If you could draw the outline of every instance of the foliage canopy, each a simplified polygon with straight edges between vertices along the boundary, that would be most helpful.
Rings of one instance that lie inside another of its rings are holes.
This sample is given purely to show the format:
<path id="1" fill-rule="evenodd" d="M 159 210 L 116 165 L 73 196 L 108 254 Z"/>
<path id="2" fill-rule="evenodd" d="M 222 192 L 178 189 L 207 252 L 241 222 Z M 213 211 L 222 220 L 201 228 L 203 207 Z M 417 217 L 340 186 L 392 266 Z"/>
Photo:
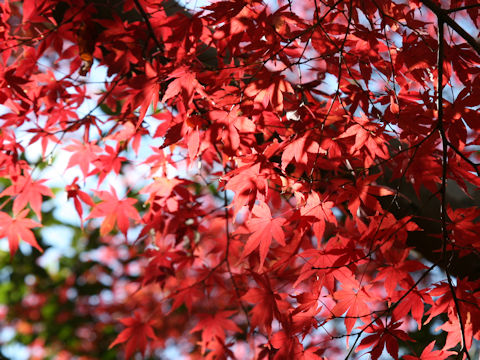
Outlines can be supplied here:
<path id="1" fill-rule="evenodd" d="M 7 251 L 1 253 L 0 324 L 14 329 L 14 342 L 27 344 L 32 358 L 114 358 L 138 353 L 154 357 L 172 348 L 193 359 L 319 359 L 356 358 L 367 352 L 375 360 L 384 354 L 396 359 L 471 358 L 480 335 L 480 269 L 478 208 L 480 124 L 480 43 L 474 38 L 480 30 L 480 6 L 476 0 L 277 0 L 222 0 L 188 11 L 172 0 L 6 0 L 0 3 L 0 240 Z M 71 248 L 54 259 L 48 255 L 67 229 Z M 78 224 L 64 214 L 69 205 L 76 213 Z"/>

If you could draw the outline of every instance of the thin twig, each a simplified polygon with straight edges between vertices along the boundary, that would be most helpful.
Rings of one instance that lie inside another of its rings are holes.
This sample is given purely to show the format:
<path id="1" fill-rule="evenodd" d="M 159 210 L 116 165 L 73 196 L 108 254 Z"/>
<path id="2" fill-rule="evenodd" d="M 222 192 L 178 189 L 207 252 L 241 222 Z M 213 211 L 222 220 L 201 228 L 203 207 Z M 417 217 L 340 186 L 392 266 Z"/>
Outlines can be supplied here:
<path id="1" fill-rule="evenodd" d="M 225 254 L 225 261 L 228 273 L 232 282 L 237 299 L 241 308 L 245 315 L 248 327 L 247 332 L 248 330 L 252 331 L 248 311 L 241 299 L 240 291 L 237 283 L 234 277 L 232 272 L 231 267 L 229 260 L 229 252 L 231 240 L 229 225 L 229 214 L 227 193 L 227 189 L 224 187 L 223 196 L 224 203 L 225 221 L 225 228 L 227 240 Z M 215 143 L 214 147 L 216 151 L 220 161 L 222 161 L 222 155 Z M 223 170 L 224 176 L 227 172 L 227 165 L 223 165 Z"/>
<path id="2" fill-rule="evenodd" d="M 455 146 L 447 139 L 447 143 L 449 147 L 455 151 L 460 157 L 472 167 L 473 167 L 479 177 L 480 177 L 480 170 L 479 168 L 480 164 L 476 163 L 471 160 L 464 154 Z"/>

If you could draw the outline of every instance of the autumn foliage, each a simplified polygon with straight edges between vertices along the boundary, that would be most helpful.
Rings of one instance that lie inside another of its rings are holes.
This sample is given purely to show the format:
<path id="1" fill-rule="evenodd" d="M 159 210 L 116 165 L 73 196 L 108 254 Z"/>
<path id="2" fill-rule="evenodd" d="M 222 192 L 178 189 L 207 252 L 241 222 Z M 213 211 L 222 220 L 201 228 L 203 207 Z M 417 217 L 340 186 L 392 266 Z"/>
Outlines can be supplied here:
<path id="1" fill-rule="evenodd" d="M 171 0 L 6 0 L 0 3 L 0 226 L 1 263 L 9 272 L 9 289 L 0 288 L 0 325 L 14 328 L 15 341 L 25 344 L 32 358 L 131 358 L 137 353 L 153 357 L 168 356 L 168 349 L 191 359 L 327 359 L 366 358 L 422 359 L 473 358 L 480 339 L 480 260 L 478 190 L 480 186 L 480 42 L 475 41 L 480 29 L 480 6 L 476 0 L 277 0 L 220 0 L 189 9 Z M 71 255 L 59 254 L 55 271 L 42 263 L 61 236 L 46 231 L 61 225 L 73 233 Z"/>

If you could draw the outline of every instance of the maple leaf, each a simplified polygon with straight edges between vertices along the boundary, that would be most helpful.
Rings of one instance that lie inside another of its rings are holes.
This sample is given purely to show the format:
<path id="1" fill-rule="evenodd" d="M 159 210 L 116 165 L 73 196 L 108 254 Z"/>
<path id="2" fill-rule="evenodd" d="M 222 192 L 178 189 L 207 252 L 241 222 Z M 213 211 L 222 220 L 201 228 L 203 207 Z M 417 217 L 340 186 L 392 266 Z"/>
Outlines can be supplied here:
<path id="1" fill-rule="evenodd" d="M 28 129 L 27 132 L 35 134 L 29 142 L 29 144 L 32 144 L 40 140 L 42 149 L 42 158 L 45 158 L 47 147 L 50 142 L 54 142 L 56 144 L 61 144 L 60 140 L 56 136 L 45 129 L 40 129 L 35 128 L 31 129 Z"/>
<path id="2" fill-rule="evenodd" d="M 151 164 L 150 176 L 151 176 L 156 173 L 159 169 L 163 169 L 162 170 L 161 174 L 164 175 L 166 174 L 166 167 L 168 159 L 168 158 L 163 149 L 155 148 L 156 147 L 151 147 L 153 154 L 148 157 L 143 163 L 147 164 Z"/>
<path id="3" fill-rule="evenodd" d="M 452 306 L 448 310 L 448 320 L 442 325 L 437 327 L 434 331 L 444 330 L 448 335 L 443 349 L 452 349 L 459 343 L 463 344 L 462 330 L 456 312 Z M 472 315 L 468 311 L 466 319 L 461 319 L 464 321 L 463 328 L 465 338 L 466 342 L 465 346 L 466 350 L 470 349 L 472 345 L 473 338 Z"/>
<path id="4" fill-rule="evenodd" d="M 405 289 L 409 289 L 409 287 L 413 285 L 413 280 L 410 274 L 410 272 L 418 271 L 426 268 L 426 266 L 417 261 L 412 260 L 408 260 L 397 264 L 393 264 L 393 266 L 389 266 L 381 269 L 379 272 L 377 279 L 379 280 L 385 278 L 385 287 L 388 296 L 393 297 L 395 288 L 399 285 Z"/>
<path id="5" fill-rule="evenodd" d="M 250 83 L 245 90 L 245 94 L 250 97 L 254 98 L 254 101 L 262 104 L 266 108 L 270 103 L 275 111 L 282 111 L 284 106 L 283 103 L 284 93 L 294 93 L 293 89 L 290 83 L 285 80 L 283 76 L 276 73 L 263 72 L 259 74 L 258 73 L 256 81 Z"/>
<path id="6" fill-rule="evenodd" d="M 429 323 L 433 318 L 443 313 L 447 313 L 450 308 L 454 306 L 454 300 L 450 288 L 449 284 L 445 282 L 438 283 L 440 284 L 435 284 L 435 288 L 430 291 L 429 294 L 431 296 L 436 297 L 436 300 L 432 307 L 428 311 L 429 316 L 425 322 L 425 324 Z"/>
<path id="7" fill-rule="evenodd" d="M 128 160 L 125 157 L 119 156 L 120 149 L 118 147 L 115 151 L 111 146 L 105 146 L 105 150 L 108 154 L 102 154 L 98 156 L 94 163 L 95 169 L 91 174 L 99 173 L 99 177 L 98 184 L 100 185 L 108 174 L 112 171 L 118 175 L 120 172 L 123 161 L 124 162 Z"/>
<path id="8" fill-rule="evenodd" d="M 309 249 L 299 254 L 300 258 L 305 259 L 306 263 L 302 268 L 299 277 L 292 286 L 296 287 L 302 282 L 308 279 L 315 278 L 317 279 L 317 285 L 326 287 L 332 294 L 335 290 L 335 286 L 336 280 L 346 287 L 359 287 L 359 282 L 355 279 L 354 274 L 347 266 L 338 266 L 338 264 L 344 263 L 349 256 L 343 249 L 335 249 L 331 244 L 330 247 L 324 250 Z"/>
<path id="9" fill-rule="evenodd" d="M 227 329 L 234 332 L 240 332 L 241 330 L 236 324 L 233 320 L 229 319 L 237 311 L 221 311 L 212 315 L 210 314 L 200 314 L 198 324 L 189 332 L 193 333 L 198 331 L 202 331 L 202 339 L 201 341 L 202 353 L 205 353 L 207 348 L 212 341 L 218 341 L 219 338 L 223 344 L 226 336 L 225 334 Z"/>
<path id="10" fill-rule="evenodd" d="M 126 326 L 126 327 L 115 339 L 110 345 L 109 350 L 117 344 L 126 343 L 125 355 L 127 359 L 131 357 L 137 349 L 139 350 L 143 356 L 145 352 L 148 341 L 148 338 L 155 340 L 156 336 L 153 329 L 154 320 L 144 321 L 138 311 L 135 311 L 133 316 L 121 319 L 120 322 Z"/>
<path id="11" fill-rule="evenodd" d="M 11 256 L 14 255 L 18 248 L 19 241 L 22 240 L 36 248 L 41 252 L 44 252 L 37 242 L 33 233 L 30 229 L 36 227 L 41 227 L 42 225 L 27 217 L 29 210 L 25 209 L 12 217 L 3 212 L 0 212 L 0 237 L 7 237 Z"/>
<path id="12" fill-rule="evenodd" d="M 476 240 L 480 224 L 474 220 L 480 215 L 480 209 L 476 207 L 474 208 L 461 209 L 453 210 L 448 207 L 447 212 L 448 216 L 451 221 L 448 225 L 448 229 L 455 239 L 455 243 L 460 246 L 469 247 L 471 246 L 478 247 Z"/>
<path id="13" fill-rule="evenodd" d="M 45 196 L 54 197 L 54 195 L 50 188 L 42 184 L 47 180 L 38 180 L 36 181 L 32 180 L 30 176 L 20 176 L 14 180 L 12 185 L 0 193 L 0 197 L 8 195 L 11 196 L 16 196 L 13 203 L 13 213 L 17 213 L 24 208 L 29 203 L 34 212 L 39 220 L 41 220 L 41 213 L 42 195 Z"/>
<path id="14" fill-rule="evenodd" d="M 172 312 L 179 308 L 183 303 L 189 311 L 192 311 L 193 305 L 195 301 L 204 296 L 203 290 L 195 283 L 193 279 L 188 278 L 181 282 L 181 290 L 174 294 L 170 295 L 170 298 L 173 298 L 173 302 L 171 306 L 170 312 Z"/>
<path id="15" fill-rule="evenodd" d="M 373 347 L 370 352 L 372 360 L 377 360 L 381 355 L 385 346 L 390 355 L 395 359 L 398 360 L 398 354 L 399 348 L 398 341 L 399 339 L 404 341 L 413 340 L 402 330 L 397 329 L 403 324 L 400 322 L 395 323 L 391 322 L 385 327 L 381 319 L 377 319 L 375 323 L 365 329 L 365 332 L 374 334 L 366 337 L 359 344 L 356 349 L 357 352 L 363 349 Z"/>
<path id="16" fill-rule="evenodd" d="M 232 342 L 226 344 L 222 339 L 217 337 L 209 343 L 209 351 L 205 358 L 207 360 L 226 360 L 231 359 L 235 360 L 236 358 L 234 354 L 230 348 L 228 348 L 235 344 Z"/>
<path id="17" fill-rule="evenodd" d="M 87 177 L 89 172 L 90 164 L 92 164 L 96 161 L 98 157 L 98 153 L 102 152 L 102 150 L 99 146 L 95 145 L 95 141 L 90 143 L 83 144 L 83 143 L 75 139 L 73 139 L 74 144 L 69 145 L 64 148 L 66 150 L 73 153 L 70 158 L 66 168 L 69 168 L 78 165 L 83 173 L 84 177 Z"/>
<path id="18" fill-rule="evenodd" d="M 309 194 L 305 205 L 300 208 L 301 215 L 307 218 L 312 217 L 314 218 L 313 223 L 313 230 L 319 242 L 322 241 L 326 225 L 326 221 L 337 226 L 337 221 L 332 211 L 334 204 L 332 201 L 322 201 L 318 193 L 313 191 Z"/>
<path id="19" fill-rule="evenodd" d="M 47 4 L 47 2 L 40 2 L 33 0 L 25 0 L 23 6 L 23 21 L 30 21 L 34 20 L 38 21 L 41 13 L 45 8 Z"/>
<path id="20" fill-rule="evenodd" d="M 319 326 L 318 323 L 317 317 L 320 312 L 322 308 L 316 308 L 316 306 L 312 306 L 306 311 L 297 312 L 298 308 L 292 312 L 291 323 L 288 327 L 285 327 L 290 331 L 299 334 L 301 333 L 304 336 L 310 333 L 311 331 Z"/>
<path id="21" fill-rule="evenodd" d="M 401 300 L 395 308 L 393 314 L 396 319 L 400 319 L 406 316 L 408 312 L 411 312 L 413 318 L 417 323 L 419 330 L 422 325 L 422 319 L 424 312 L 425 307 L 425 303 L 432 303 L 431 297 L 427 294 L 425 294 L 416 290 L 413 290 L 403 297 L 403 293 L 401 291 L 398 296 Z"/>
<path id="22" fill-rule="evenodd" d="M 371 184 L 379 175 L 373 175 L 357 180 L 355 186 L 349 184 L 345 185 L 345 191 L 339 194 L 337 201 L 348 201 L 348 208 L 354 217 L 358 217 L 361 212 L 360 210 L 363 206 L 368 209 L 376 210 L 380 209 L 379 203 L 376 197 L 379 196 L 386 196 L 394 194 L 394 191 L 384 186 L 373 185 Z"/>
<path id="23" fill-rule="evenodd" d="M 252 326 L 258 326 L 265 329 L 269 335 L 272 329 L 271 325 L 274 317 L 281 321 L 281 313 L 286 309 L 290 308 L 290 305 L 284 299 L 286 294 L 280 294 L 273 291 L 268 278 L 263 277 L 256 275 L 254 277 L 256 281 L 261 287 L 256 287 L 250 288 L 246 294 L 242 296 L 242 299 L 250 303 L 255 304 L 251 311 L 252 315 L 251 322 Z"/>
<path id="24" fill-rule="evenodd" d="M 120 231 L 126 235 L 129 227 L 130 219 L 137 221 L 141 220 L 138 212 L 133 205 L 138 201 L 136 199 L 128 198 L 122 200 L 118 199 L 115 189 L 111 186 L 111 192 L 103 191 L 96 191 L 95 193 L 102 201 L 95 205 L 93 209 L 86 219 L 105 217 L 100 228 L 100 235 L 107 235 L 114 227 L 116 223 Z"/>
<path id="25" fill-rule="evenodd" d="M 336 48 L 337 48 L 335 43 L 331 41 L 325 32 L 325 31 L 320 28 L 312 33 L 311 42 L 312 40 L 312 45 L 317 52 L 321 54 L 327 54 L 332 53 L 337 51 Z"/>
<path id="26" fill-rule="evenodd" d="M 291 296 L 295 298 L 299 305 L 293 312 L 293 314 L 295 314 L 299 312 L 302 312 L 307 311 L 312 308 L 316 311 L 319 305 L 319 299 L 320 295 L 319 290 L 315 290 L 312 292 L 306 292 L 293 296 L 294 295 Z"/>
<path id="27" fill-rule="evenodd" d="M 71 184 L 66 186 L 65 190 L 67 191 L 67 199 L 73 198 L 75 208 L 81 219 L 82 219 L 83 211 L 82 206 L 80 200 L 86 204 L 93 207 L 95 205 L 93 201 L 89 195 L 85 192 L 81 190 L 78 184 L 76 184 L 78 177 L 76 177 Z"/>
<path id="28" fill-rule="evenodd" d="M 247 221 L 247 228 L 253 232 L 249 237 L 242 253 L 242 257 L 246 257 L 257 248 L 259 248 L 260 260 L 259 271 L 261 270 L 271 244 L 273 237 L 280 245 L 285 246 L 285 236 L 282 227 L 286 220 L 283 218 L 272 218 L 270 210 L 267 204 L 261 202 L 260 205 L 255 205 L 252 210 L 252 215 L 256 216 Z"/>
<path id="29" fill-rule="evenodd" d="M 153 66 L 147 62 L 145 71 L 146 73 L 147 81 L 145 81 L 144 87 L 140 93 L 143 100 L 142 102 L 138 119 L 138 123 L 140 124 L 144 118 L 149 106 L 153 103 L 153 106 L 156 107 L 159 97 L 160 85 L 158 81 L 158 75 Z"/>
<path id="30" fill-rule="evenodd" d="M 145 202 L 150 204 L 157 203 L 162 205 L 175 194 L 175 190 L 179 191 L 180 185 L 184 185 L 186 182 L 176 178 L 172 179 L 165 177 L 156 177 L 154 182 L 150 184 L 143 188 L 140 192 L 142 194 L 149 194 L 149 199 Z"/>
<path id="31" fill-rule="evenodd" d="M 225 186 L 225 189 L 231 190 L 235 192 L 235 197 L 233 201 L 234 210 L 235 210 L 234 216 L 240 211 L 243 206 L 248 205 L 250 210 L 254 207 L 255 201 L 259 198 L 259 194 L 266 194 L 268 190 L 268 186 L 266 172 L 261 169 L 261 164 L 255 163 L 251 164 L 245 165 L 226 175 L 231 177 Z"/>
<path id="32" fill-rule="evenodd" d="M 389 157 L 387 148 L 385 144 L 385 140 L 377 138 L 374 133 L 377 131 L 377 125 L 370 122 L 366 116 L 363 113 L 361 118 L 356 119 L 357 123 L 348 128 L 344 133 L 340 135 L 340 138 L 355 136 L 355 144 L 350 149 L 350 154 L 358 154 L 358 153 L 362 147 L 366 147 L 369 151 L 370 155 L 374 160 L 377 156 L 383 159 L 388 159 Z M 364 166 L 368 166 L 367 162 Z"/>
<path id="33" fill-rule="evenodd" d="M 369 317 L 371 313 L 371 308 L 366 304 L 374 299 L 369 291 L 372 285 L 368 285 L 359 289 L 349 288 L 337 291 L 333 295 L 334 299 L 338 302 L 331 311 L 333 315 L 337 317 L 346 313 L 344 322 L 347 330 L 347 334 L 350 334 L 358 318 L 359 319 L 364 319 Z"/>
<path id="34" fill-rule="evenodd" d="M 191 103 L 195 91 L 203 96 L 207 97 L 208 95 L 204 92 L 203 87 L 198 81 L 195 76 L 195 73 L 191 72 L 188 68 L 179 68 L 169 76 L 170 79 L 174 79 L 168 86 L 167 90 L 166 90 L 162 99 L 162 102 L 165 102 L 170 99 L 176 96 L 180 95 L 184 102 L 185 106 L 187 106 Z"/>
<path id="35" fill-rule="evenodd" d="M 277 360 L 286 359 L 298 359 L 302 357 L 303 351 L 303 346 L 295 335 L 288 334 L 283 331 L 279 331 L 271 337 L 270 341 L 274 348 L 278 349 L 278 351 L 273 359 Z"/>
<path id="36" fill-rule="evenodd" d="M 240 116 L 241 112 L 238 106 L 234 106 L 230 111 L 224 111 L 216 110 L 209 112 L 209 117 L 214 126 L 212 127 L 211 131 L 215 134 L 219 132 L 221 133 L 216 136 L 221 138 L 222 142 L 226 150 L 231 151 L 236 151 L 240 146 L 242 138 L 240 133 L 251 133 L 255 131 L 255 124 L 251 120 L 244 116 Z"/>
<path id="37" fill-rule="evenodd" d="M 189 132 L 188 140 L 187 145 L 188 143 L 188 152 L 190 160 L 192 161 L 197 157 L 199 149 L 200 143 L 200 132 L 196 129 Z"/>
<path id="38" fill-rule="evenodd" d="M 318 143 L 312 140 L 311 134 L 312 133 L 308 132 L 293 140 L 286 145 L 281 157 L 281 166 L 284 171 L 293 158 L 297 164 L 302 164 L 307 165 L 309 153 L 317 155 L 321 154 L 324 155 L 327 153 L 325 150 L 320 147 Z"/>
<path id="39" fill-rule="evenodd" d="M 457 354 L 456 353 L 455 351 L 435 350 L 434 352 L 435 341 L 432 341 L 432 342 L 428 344 L 422 352 L 422 354 L 418 357 L 410 355 L 405 355 L 403 358 L 406 360 L 443 360 L 447 359 L 451 355 Z"/>

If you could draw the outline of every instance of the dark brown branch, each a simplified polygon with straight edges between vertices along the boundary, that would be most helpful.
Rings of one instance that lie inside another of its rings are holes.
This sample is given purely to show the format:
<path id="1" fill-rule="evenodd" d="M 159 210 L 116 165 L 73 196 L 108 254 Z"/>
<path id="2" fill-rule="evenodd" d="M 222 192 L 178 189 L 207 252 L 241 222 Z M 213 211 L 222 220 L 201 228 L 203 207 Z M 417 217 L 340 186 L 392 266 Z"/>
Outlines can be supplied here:
<path id="1" fill-rule="evenodd" d="M 474 4 L 470 5 L 467 5 L 456 8 L 450 9 L 445 11 L 449 12 L 447 13 L 452 13 L 464 10 L 466 10 L 480 7 L 480 4 Z"/>
<path id="2" fill-rule="evenodd" d="M 162 42 L 156 37 L 155 33 L 150 21 L 149 16 L 138 0 L 134 0 L 135 5 L 145 22 L 149 32 L 150 36 L 153 40 L 157 46 L 158 50 L 161 52 L 160 57 L 160 63 L 165 64 L 169 61 L 163 55 L 164 50 L 164 46 Z"/>
<path id="3" fill-rule="evenodd" d="M 442 255 L 444 262 L 446 259 L 448 238 L 447 221 L 447 213 L 446 208 L 447 204 L 446 195 L 446 187 L 448 163 L 448 148 L 447 139 L 444 128 L 443 107 L 443 76 L 444 54 L 443 40 L 444 36 L 444 24 L 442 20 L 438 18 L 438 44 L 437 67 L 438 71 L 437 76 L 437 111 L 438 115 L 437 122 L 438 120 L 437 126 L 442 142 L 442 174 L 440 191 L 441 199 L 441 215 L 440 215 L 442 231 Z M 448 265 L 447 267 L 447 273 L 448 271 Z"/>
<path id="4" fill-rule="evenodd" d="M 460 355 L 465 354 L 467 359 L 471 360 L 471 358 L 467 348 L 465 334 L 465 328 L 463 323 L 461 314 L 460 309 L 460 305 L 459 300 L 456 294 L 456 290 L 453 284 L 453 281 L 448 271 L 446 273 L 449 286 L 452 297 L 456 310 L 460 326 L 461 333 L 462 337 L 462 345 L 460 350 L 458 354 Z"/>
<path id="5" fill-rule="evenodd" d="M 422 0 L 423 4 L 431 10 L 437 16 L 438 20 L 446 24 L 458 33 L 480 56 L 480 44 L 464 29 L 454 20 L 448 15 L 448 11 L 443 9 L 431 0 Z"/>
<path id="6" fill-rule="evenodd" d="M 447 255 L 447 244 L 450 243 L 447 226 L 447 207 L 446 187 L 448 163 L 448 140 L 444 129 L 443 106 L 443 76 L 444 54 L 444 23 L 442 19 L 438 18 L 438 49 L 437 66 L 438 70 L 437 79 L 437 101 L 438 123 L 438 130 L 440 134 L 442 142 L 442 181 L 440 190 L 441 200 L 441 216 L 442 238 L 442 261 L 446 261 Z M 465 330 L 461 315 L 460 306 L 450 273 L 452 255 L 445 268 L 446 273 L 449 286 L 455 306 L 459 322 L 462 339 L 462 345 L 459 354 L 465 353 L 467 359 L 471 359 L 466 345 Z"/>

